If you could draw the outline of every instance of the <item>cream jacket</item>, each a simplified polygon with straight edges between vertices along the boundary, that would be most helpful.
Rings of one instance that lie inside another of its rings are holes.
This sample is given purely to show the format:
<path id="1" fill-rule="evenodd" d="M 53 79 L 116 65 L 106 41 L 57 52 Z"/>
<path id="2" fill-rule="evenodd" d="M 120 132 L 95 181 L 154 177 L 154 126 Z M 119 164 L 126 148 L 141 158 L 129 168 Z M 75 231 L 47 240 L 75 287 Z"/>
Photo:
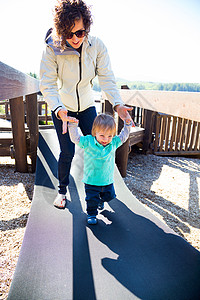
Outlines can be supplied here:
<path id="1" fill-rule="evenodd" d="M 111 67 L 109 56 L 106 48 L 101 40 L 95 37 L 90 36 L 84 40 L 81 53 L 70 47 L 68 47 L 65 51 L 61 52 L 59 47 L 54 46 L 51 36 L 49 36 L 46 41 L 45 49 L 42 57 L 40 69 L 40 89 L 51 110 L 57 114 L 60 108 L 67 108 L 67 110 L 78 112 L 95 105 L 92 90 L 92 81 L 97 75 L 99 80 L 100 88 L 104 91 L 107 98 L 113 106 L 123 103 L 120 97 L 119 92 L 116 86 L 115 79 Z"/>

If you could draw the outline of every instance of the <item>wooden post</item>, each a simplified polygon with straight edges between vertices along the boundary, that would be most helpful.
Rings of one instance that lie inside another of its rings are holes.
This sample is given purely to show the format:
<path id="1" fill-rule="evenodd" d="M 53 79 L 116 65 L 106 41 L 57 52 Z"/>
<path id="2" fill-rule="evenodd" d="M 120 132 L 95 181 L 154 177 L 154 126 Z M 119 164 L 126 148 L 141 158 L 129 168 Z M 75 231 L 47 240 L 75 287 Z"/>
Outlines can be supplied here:
<path id="1" fill-rule="evenodd" d="M 146 110 L 145 108 L 144 117 L 144 122 L 145 134 L 143 144 L 143 149 L 144 153 L 148 153 L 149 150 L 150 152 L 150 145 L 152 141 L 152 134 L 154 127 L 154 117 L 156 113 L 150 110 Z"/>
<path id="2" fill-rule="evenodd" d="M 128 140 L 121 146 L 117 149 L 116 154 L 116 159 L 115 161 L 120 173 L 122 177 L 126 177 L 126 172 L 128 159 L 129 149 L 129 137 Z M 111 113 L 112 115 L 114 114 L 112 106 L 108 100 L 105 100 L 105 103 L 104 108 L 106 113 Z M 117 133 L 119 134 L 124 125 L 123 121 L 118 117 L 118 126 Z"/>
<path id="3" fill-rule="evenodd" d="M 30 156 L 32 164 L 32 171 L 34 174 L 36 167 L 37 149 L 39 133 L 38 124 L 38 117 L 37 98 L 37 93 L 33 93 L 35 94 L 27 95 L 26 98 L 27 118 L 27 123 L 29 128 L 30 138 Z"/>
<path id="4" fill-rule="evenodd" d="M 25 135 L 24 114 L 24 107 L 23 98 L 21 95 L 21 97 L 10 99 L 10 104 L 11 118 L 12 126 L 13 140 L 15 152 L 15 167 L 16 171 L 24 173 L 28 172 L 27 158 L 26 139 Z"/>
<path id="5" fill-rule="evenodd" d="M 5 106 L 5 114 L 7 120 L 8 118 L 8 103 L 6 101 Z"/>
<path id="6" fill-rule="evenodd" d="M 45 124 L 48 125 L 48 114 L 47 103 L 45 103 Z"/>
<path id="7" fill-rule="evenodd" d="M 129 139 L 128 137 L 127 141 L 116 150 L 116 164 L 122 177 L 126 177 L 127 165 L 128 161 L 129 147 Z M 119 134 L 124 125 L 124 123 L 118 116 L 118 134 Z"/>
<path id="8" fill-rule="evenodd" d="M 109 114 L 114 115 L 113 107 L 112 107 L 111 103 L 107 100 L 105 100 L 104 107 L 104 112 L 107 113 L 111 113 Z"/>
<path id="9" fill-rule="evenodd" d="M 126 177 L 127 165 L 128 161 L 129 147 L 130 140 L 129 139 L 129 137 L 126 142 L 121 146 L 117 149 L 116 153 L 116 157 L 115 161 L 120 173 L 122 177 Z M 118 116 L 118 126 L 117 133 L 119 134 L 124 125 L 124 123 Z M 126 85 L 122 85 L 121 88 L 122 89 L 128 89 L 130 88 Z"/>

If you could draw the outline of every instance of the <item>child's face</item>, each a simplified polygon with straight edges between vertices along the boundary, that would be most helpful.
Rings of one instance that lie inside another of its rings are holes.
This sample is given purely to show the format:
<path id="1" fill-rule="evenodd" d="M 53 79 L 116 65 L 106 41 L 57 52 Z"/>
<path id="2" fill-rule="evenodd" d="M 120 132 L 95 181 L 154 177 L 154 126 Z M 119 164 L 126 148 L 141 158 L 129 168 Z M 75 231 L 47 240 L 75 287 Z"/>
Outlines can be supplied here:
<path id="1" fill-rule="evenodd" d="M 113 136 L 113 133 L 112 132 L 108 130 L 109 131 L 105 131 L 101 130 L 102 131 L 96 132 L 95 138 L 96 136 L 96 140 L 102 145 L 105 146 L 109 144 L 112 140 Z"/>

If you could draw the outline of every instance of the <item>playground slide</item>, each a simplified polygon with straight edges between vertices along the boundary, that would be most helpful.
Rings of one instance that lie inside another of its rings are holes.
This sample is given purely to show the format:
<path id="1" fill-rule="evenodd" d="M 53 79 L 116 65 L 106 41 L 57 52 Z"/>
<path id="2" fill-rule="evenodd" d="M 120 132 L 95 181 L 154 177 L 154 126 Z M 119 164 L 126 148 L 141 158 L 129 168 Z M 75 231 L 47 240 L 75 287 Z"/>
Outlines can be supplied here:
<path id="1" fill-rule="evenodd" d="M 56 195 L 57 181 L 56 169 L 59 148 L 56 135 L 54 130 L 45 130 L 40 132 L 36 177 L 33 201 L 19 258 L 8 298 L 14 300 L 73 300 L 120 300 L 124 299 L 165 300 L 194 300 L 200 299 L 200 253 L 154 216 L 133 196 L 124 183 L 116 167 L 115 170 L 115 185 L 117 198 L 105 205 L 105 209 L 98 215 L 98 224 L 90 227 L 86 222 L 84 186 L 82 182 L 83 158 L 82 150 L 77 149 L 72 166 L 69 188 L 71 199 L 65 210 L 54 209 L 53 202 Z"/>

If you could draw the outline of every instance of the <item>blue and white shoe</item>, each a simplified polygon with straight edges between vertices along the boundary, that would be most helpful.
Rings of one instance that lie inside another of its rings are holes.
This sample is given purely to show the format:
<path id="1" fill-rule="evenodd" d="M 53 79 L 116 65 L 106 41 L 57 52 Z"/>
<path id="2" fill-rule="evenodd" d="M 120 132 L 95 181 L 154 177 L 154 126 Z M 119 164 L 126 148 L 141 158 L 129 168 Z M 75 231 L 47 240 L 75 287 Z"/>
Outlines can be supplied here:
<path id="1" fill-rule="evenodd" d="M 87 223 L 90 225 L 96 225 L 97 224 L 97 220 L 96 216 L 94 216 L 88 215 L 87 218 Z"/>

